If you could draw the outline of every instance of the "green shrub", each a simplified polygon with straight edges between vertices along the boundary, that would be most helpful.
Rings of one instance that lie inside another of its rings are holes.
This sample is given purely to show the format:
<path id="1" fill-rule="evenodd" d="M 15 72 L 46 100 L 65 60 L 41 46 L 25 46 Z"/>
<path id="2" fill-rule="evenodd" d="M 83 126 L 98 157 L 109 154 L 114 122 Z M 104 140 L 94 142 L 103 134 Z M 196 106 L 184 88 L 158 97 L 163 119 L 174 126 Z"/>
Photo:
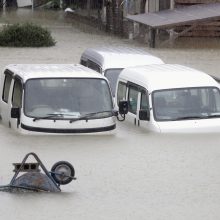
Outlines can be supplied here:
<path id="1" fill-rule="evenodd" d="M 8 25 L 4 26 L 1 32 L 0 33 L 0 46 L 17 47 L 45 47 L 54 46 L 56 43 L 54 39 L 52 38 L 51 34 L 47 29 L 37 25 L 30 23 L 25 23 L 23 24 L 18 24 Z"/>

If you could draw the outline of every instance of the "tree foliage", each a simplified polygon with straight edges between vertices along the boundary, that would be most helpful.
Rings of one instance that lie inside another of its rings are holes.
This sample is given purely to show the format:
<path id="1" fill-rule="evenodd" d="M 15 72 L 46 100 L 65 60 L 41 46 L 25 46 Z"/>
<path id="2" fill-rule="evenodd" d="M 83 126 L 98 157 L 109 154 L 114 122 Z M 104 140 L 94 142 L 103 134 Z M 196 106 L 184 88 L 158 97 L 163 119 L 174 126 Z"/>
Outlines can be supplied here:
<path id="1" fill-rule="evenodd" d="M 22 24 L 16 23 L 18 24 L 9 25 L 5 25 L 0 33 L 0 46 L 17 47 L 45 47 L 54 46 L 56 43 L 54 39 L 52 37 L 50 31 L 49 31 L 45 28 L 41 27 L 41 26 L 30 23 L 26 23 Z"/>

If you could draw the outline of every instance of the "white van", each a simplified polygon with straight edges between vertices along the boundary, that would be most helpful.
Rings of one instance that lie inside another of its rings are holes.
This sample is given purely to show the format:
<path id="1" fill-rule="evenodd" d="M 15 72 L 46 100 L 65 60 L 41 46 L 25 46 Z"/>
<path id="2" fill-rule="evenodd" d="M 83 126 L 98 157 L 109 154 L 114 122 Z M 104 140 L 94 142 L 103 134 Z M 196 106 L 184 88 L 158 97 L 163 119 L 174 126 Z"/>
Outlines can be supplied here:
<path id="1" fill-rule="evenodd" d="M 128 68 L 124 69 L 119 76 L 117 87 L 116 104 L 117 106 L 124 105 L 124 111 L 120 112 L 126 120 L 131 121 L 134 125 L 146 128 L 151 131 L 160 132 L 220 132 L 220 84 L 207 74 L 191 68 L 180 65 L 170 64 L 162 64 L 160 65 L 152 65 Z"/>
<path id="2" fill-rule="evenodd" d="M 0 91 L 1 95 L 0 106 L 0 115 L 2 123 L 22 133 L 44 133 L 59 134 L 82 133 L 107 132 L 114 130 L 116 126 L 113 107 L 113 102 L 109 84 L 106 78 L 99 74 L 81 65 L 63 64 L 13 64 L 6 67 L 1 77 Z"/>
<path id="3" fill-rule="evenodd" d="M 104 47 L 100 48 L 89 48 L 85 50 L 81 56 L 80 61 L 81 64 L 102 74 L 109 80 L 113 95 L 115 97 L 115 91 L 118 77 L 123 68 L 142 65 L 155 64 L 160 64 L 165 63 L 161 59 L 148 53 L 143 50 L 127 48 L 128 47 L 120 47 L 116 48 L 112 47 Z"/>

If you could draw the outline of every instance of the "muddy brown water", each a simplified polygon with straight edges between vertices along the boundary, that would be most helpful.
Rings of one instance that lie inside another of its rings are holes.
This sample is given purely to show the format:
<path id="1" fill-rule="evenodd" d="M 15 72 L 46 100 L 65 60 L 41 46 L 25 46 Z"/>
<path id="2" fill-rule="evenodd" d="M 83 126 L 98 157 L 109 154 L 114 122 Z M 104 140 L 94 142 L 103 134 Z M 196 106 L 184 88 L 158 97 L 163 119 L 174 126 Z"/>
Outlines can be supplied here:
<path id="1" fill-rule="evenodd" d="M 26 193 L 16 194 L 0 192 L 0 219 L 14 220 L 37 219 L 43 220 L 56 219 L 94 219 L 99 220 L 108 219 L 123 220 L 121 219 L 184 220 L 214 220 L 220 218 L 220 134 L 184 134 L 180 135 L 170 134 L 160 135 L 146 132 L 125 122 L 117 124 L 116 134 L 110 136 L 102 135 L 97 136 L 92 135 L 58 136 L 22 136 L 0 124 L 0 185 L 8 183 L 12 176 L 12 162 L 20 162 L 28 152 L 36 152 L 49 170 L 56 161 L 67 160 L 75 166 L 77 180 L 67 185 L 62 187 L 63 192 L 58 194 L 40 193 Z M 0 48 L 0 65 L 1 71 L 7 64 L 16 63 L 78 63 L 81 54 L 87 47 L 104 45 L 125 46 L 136 48 L 143 48 L 158 56 L 168 63 L 177 63 L 194 67 L 220 77 L 220 58 L 219 40 L 203 39 L 192 41 L 178 42 L 175 48 L 149 49 L 144 45 L 131 41 L 107 35 L 87 26 L 77 24 L 77 22 L 64 20 L 62 12 L 37 11 L 33 13 L 29 10 L 20 10 L 0 14 L 0 24 L 27 20 L 48 26 L 57 42 L 56 46 L 49 48 Z"/>

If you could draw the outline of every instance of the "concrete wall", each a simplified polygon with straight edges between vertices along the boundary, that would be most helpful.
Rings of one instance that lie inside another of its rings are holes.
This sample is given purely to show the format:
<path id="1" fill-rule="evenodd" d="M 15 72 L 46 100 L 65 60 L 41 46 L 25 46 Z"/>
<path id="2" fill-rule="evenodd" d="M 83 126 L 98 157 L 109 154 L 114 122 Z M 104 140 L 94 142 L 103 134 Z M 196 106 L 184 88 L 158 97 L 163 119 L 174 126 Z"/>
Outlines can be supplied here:
<path id="1" fill-rule="evenodd" d="M 159 0 L 149 0 L 145 3 L 148 4 L 148 12 L 155 12 L 159 10 Z"/>
<path id="2" fill-rule="evenodd" d="M 147 0 L 146 3 L 146 12 L 155 12 L 161 10 L 169 9 L 170 7 L 170 1 L 172 0 Z"/>
<path id="3" fill-rule="evenodd" d="M 159 3 L 159 10 L 171 9 L 170 8 L 170 0 L 160 0 Z"/>

